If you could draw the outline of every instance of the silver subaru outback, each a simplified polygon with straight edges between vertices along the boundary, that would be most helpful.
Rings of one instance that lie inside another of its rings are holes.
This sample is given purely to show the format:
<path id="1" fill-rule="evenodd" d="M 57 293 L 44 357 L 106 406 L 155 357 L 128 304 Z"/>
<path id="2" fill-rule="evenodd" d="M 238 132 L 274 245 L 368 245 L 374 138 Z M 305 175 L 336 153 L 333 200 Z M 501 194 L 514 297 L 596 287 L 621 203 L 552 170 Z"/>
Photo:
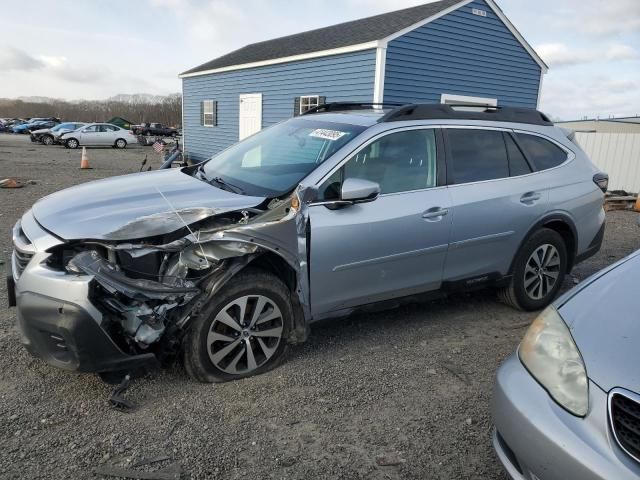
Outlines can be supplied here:
<path id="1" fill-rule="evenodd" d="M 305 341 L 311 323 L 324 318 L 345 315 L 357 309 L 430 297 L 461 289 L 496 288 L 502 301 L 524 310 L 539 310 L 551 303 L 572 266 L 599 251 L 604 231 L 603 193 L 608 180 L 569 137 L 537 110 L 493 107 L 478 111 L 442 105 L 417 105 L 327 104 L 258 133 L 198 165 L 104 179 L 57 192 L 37 202 L 13 228 L 12 276 L 9 280 L 10 304 L 17 305 L 17 319 L 23 343 L 31 353 L 58 367 L 110 377 L 142 371 L 181 358 L 189 375 L 202 382 L 226 381 L 264 372 L 281 362 L 289 343 Z"/>

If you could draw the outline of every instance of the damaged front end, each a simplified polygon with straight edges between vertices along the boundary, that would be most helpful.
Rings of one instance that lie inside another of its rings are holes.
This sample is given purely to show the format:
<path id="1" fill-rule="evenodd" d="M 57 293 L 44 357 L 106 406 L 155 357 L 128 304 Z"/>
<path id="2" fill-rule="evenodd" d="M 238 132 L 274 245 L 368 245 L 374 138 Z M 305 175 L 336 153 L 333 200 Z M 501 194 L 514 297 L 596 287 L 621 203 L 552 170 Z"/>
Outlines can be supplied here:
<path id="1" fill-rule="evenodd" d="M 152 223 L 137 221 L 123 227 L 132 238 L 143 238 L 135 241 L 122 241 L 120 233 L 115 232 L 117 238 L 64 243 L 52 250 L 48 261 L 69 274 L 92 277 L 89 299 L 103 315 L 102 328 L 122 351 L 130 355 L 153 354 L 162 363 L 170 363 L 179 353 L 182 340 L 193 319 L 207 302 L 217 294 L 231 278 L 251 263 L 272 269 L 290 288 L 296 318 L 288 342 L 303 341 L 307 337 L 308 302 L 306 212 L 301 206 L 300 191 L 285 200 L 271 200 L 261 207 L 210 216 L 191 208 L 189 212 L 175 210 L 155 215 Z M 175 223 L 177 219 L 184 227 L 167 235 L 154 235 L 158 224 Z M 152 234 L 143 239 L 145 231 Z"/>

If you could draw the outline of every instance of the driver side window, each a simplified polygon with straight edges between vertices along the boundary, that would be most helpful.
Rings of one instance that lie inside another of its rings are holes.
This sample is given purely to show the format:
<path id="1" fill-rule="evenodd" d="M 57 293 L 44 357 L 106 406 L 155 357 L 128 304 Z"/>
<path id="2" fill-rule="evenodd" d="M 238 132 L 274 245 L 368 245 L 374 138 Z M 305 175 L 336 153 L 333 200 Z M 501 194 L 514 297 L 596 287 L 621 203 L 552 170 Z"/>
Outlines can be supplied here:
<path id="1" fill-rule="evenodd" d="M 425 189 L 437 186 L 437 151 L 435 133 L 434 129 L 416 129 L 389 134 L 371 143 L 352 157 L 337 171 L 328 179 L 320 189 L 320 199 L 326 201 L 339 200 L 342 182 L 348 178 L 355 178 L 368 180 L 379 184 L 381 194 L 395 193 Z"/>

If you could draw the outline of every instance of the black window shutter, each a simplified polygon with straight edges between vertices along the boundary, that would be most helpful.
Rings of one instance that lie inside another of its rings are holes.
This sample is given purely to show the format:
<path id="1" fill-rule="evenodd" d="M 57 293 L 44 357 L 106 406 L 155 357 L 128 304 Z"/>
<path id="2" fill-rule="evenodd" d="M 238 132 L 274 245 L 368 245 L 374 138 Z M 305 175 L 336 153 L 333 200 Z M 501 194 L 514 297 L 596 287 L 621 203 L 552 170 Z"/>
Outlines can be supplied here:
<path id="1" fill-rule="evenodd" d="M 214 101 L 212 102 L 213 106 L 213 126 L 217 126 L 218 124 L 218 117 L 217 106 L 218 102 L 216 101 Z"/>
<path id="2" fill-rule="evenodd" d="M 201 126 L 204 126 L 205 123 L 204 118 L 204 101 L 201 101 L 200 108 Z"/>
<path id="3" fill-rule="evenodd" d="M 319 105 L 325 105 L 326 103 L 326 96 L 320 96 L 319 99 Z"/>
<path id="4" fill-rule="evenodd" d="M 300 97 L 295 97 L 294 104 L 294 117 L 300 115 L 300 111 L 301 99 Z"/>

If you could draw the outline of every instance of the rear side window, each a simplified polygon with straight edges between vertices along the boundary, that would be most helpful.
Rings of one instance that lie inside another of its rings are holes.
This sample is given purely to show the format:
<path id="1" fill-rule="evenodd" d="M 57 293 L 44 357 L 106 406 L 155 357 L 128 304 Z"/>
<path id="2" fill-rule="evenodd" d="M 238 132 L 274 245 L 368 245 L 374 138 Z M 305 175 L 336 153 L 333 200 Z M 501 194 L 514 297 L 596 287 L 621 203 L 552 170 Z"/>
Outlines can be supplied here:
<path id="1" fill-rule="evenodd" d="M 511 136 L 511 135 L 504 133 L 505 140 L 509 157 L 510 174 L 512 177 L 516 176 L 525 175 L 531 173 L 531 169 L 524 155 Z"/>
<path id="2" fill-rule="evenodd" d="M 497 131 L 474 129 L 446 129 L 452 166 L 449 183 L 460 184 L 509 177 L 509 164 L 502 132 Z"/>
<path id="3" fill-rule="evenodd" d="M 567 153 L 551 142 L 540 137 L 532 135 L 517 133 L 516 138 L 524 153 L 532 163 L 536 170 L 546 170 L 561 165 L 567 158 Z"/>

